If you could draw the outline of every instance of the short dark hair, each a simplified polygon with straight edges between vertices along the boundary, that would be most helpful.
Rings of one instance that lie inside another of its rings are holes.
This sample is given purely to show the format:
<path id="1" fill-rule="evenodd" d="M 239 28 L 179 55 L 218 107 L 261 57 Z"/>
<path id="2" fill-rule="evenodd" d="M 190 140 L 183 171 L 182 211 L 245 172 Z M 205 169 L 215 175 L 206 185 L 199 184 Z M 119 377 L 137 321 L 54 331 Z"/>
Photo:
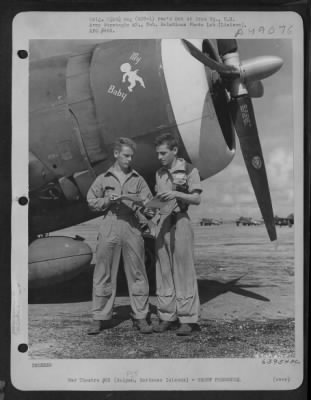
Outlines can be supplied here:
<path id="1" fill-rule="evenodd" d="M 174 147 L 180 148 L 179 147 L 179 139 L 174 135 L 170 132 L 166 132 L 161 134 L 155 139 L 154 143 L 156 147 L 160 146 L 161 145 L 166 144 L 171 151 Z"/>
<path id="2" fill-rule="evenodd" d="M 121 151 L 123 146 L 126 146 L 130 148 L 135 152 L 136 150 L 136 143 L 132 140 L 129 138 L 124 137 L 120 137 L 116 139 L 113 145 L 113 151 Z"/>

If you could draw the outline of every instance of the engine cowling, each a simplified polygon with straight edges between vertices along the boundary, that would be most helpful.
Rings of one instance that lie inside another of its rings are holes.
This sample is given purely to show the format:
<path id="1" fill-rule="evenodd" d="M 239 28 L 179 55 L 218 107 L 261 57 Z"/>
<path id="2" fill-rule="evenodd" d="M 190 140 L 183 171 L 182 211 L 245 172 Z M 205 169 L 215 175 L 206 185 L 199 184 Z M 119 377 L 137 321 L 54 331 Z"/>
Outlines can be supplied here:
<path id="1" fill-rule="evenodd" d="M 54 236 L 50 237 L 37 239 L 30 244 L 29 249 L 29 288 L 43 287 L 68 280 L 79 274 L 92 260 L 92 250 L 88 244 L 83 241 L 63 236 Z"/>

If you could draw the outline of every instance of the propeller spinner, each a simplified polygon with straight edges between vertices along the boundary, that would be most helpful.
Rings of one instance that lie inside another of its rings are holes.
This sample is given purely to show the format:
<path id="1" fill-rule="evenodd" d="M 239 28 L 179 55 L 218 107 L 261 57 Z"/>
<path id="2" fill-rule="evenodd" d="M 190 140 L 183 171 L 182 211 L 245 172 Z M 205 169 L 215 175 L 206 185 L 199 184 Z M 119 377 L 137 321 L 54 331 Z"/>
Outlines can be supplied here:
<path id="1" fill-rule="evenodd" d="M 263 93 L 263 87 L 260 80 L 265 78 L 271 75 L 281 68 L 283 61 L 278 57 L 258 57 L 241 63 L 236 40 L 232 39 L 222 39 L 217 41 L 218 51 L 223 62 L 214 60 L 202 52 L 187 40 L 183 39 L 183 43 L 192 56 L 211 69 L 217 71 L 224 82 L 225 86 L 230 94 L 229 107 L 229 111 L 239 140 L 242 153 L 255 194 L 260 209 L 271 241 L 273 241 L 277 238 L 275 226 L 271 199 L 265 166 L 254 113 L 251 97 L 260 97 Z"/>

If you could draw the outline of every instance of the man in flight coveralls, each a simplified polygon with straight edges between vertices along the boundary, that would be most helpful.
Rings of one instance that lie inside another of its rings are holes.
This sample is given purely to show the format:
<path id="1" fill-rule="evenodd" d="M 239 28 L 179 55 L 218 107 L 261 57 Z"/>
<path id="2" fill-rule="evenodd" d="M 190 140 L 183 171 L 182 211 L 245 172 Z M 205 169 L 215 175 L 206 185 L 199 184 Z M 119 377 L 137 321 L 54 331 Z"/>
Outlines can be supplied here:
<path id="1" fill-rule="evenodd" d="M 202 189 L 198 170 L 181 158 L 177 157 L 179 144 L 177 138 L 170 133 L 164 133 L 157 138 L 155 142 L 157 156 L 163 167 L 156 172 L 156 188 L 157 196 L 168 204 L 160 209 L 160 219 L 156 241 L 156 267 L 157 301 L 159 324 L 153 327 L 155 332 L 163 332 L 170 329 L 178 319 L 180 324 L 176 335 L 190 335 L 199 318 L 200 306 L 194 260 L 194 235 L 190 220 L 187 212 L 189 205 L 199 205 L 201 200 L 200 196 Z"/>
<path id="2" fill-rule="evenodd" d="M 96 264 L 93 277 L 93 300 L 92 307 L 93 321 L 87 334 L 97 334 L 103 329 L 112 328 L 112 317 L 113 307 L 116 295 L 117 275 L 121 253 L 122 252 L 124 264 L 124 269 L 127 281 L 134 326 L 142 333 L 152 333 L 152 328 L 145 319 L 149 311 L 149 288 L 145 265 L 144 241 L 139 226 L 139 221 L 136 214 L 138 210 L 144 203 L 153 197 L 146 182 L 131 166 L 133 156 L 137 145 L 129 138 L 119 138 L 114 144 L 114 155 L 115 163 L 104 173 L 98 176 L 88 191 L 87 200 L 90 208 L 94 211 L 105 211 L 104 217 L 99 232 L 96 253 Z M 120 198 L 124 195 L 133 196 L 134 201 Z"/>

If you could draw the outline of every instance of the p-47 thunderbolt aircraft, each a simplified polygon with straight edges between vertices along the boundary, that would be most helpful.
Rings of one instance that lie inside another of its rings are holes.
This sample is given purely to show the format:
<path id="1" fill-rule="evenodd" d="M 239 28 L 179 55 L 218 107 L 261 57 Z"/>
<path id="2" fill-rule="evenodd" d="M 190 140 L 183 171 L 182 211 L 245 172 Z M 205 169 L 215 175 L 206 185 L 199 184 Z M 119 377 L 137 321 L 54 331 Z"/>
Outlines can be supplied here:
<path id="1" fill-rule="evenodd" d="M 150 39 L 146 40 L 114 40 L 92 45 L 87 51 L 41 59 L 30 63 L 29 100 L 29 194 L 30 198 L 29 215 L 29 287 L 36 287 L 71 278 L 90 262 L 92 253 L 88 245 L 82 241 L 61 237 L 45 237 L 47 233 L 86 221 L 97 216 L 88 209 L 86 194 L 94 179 L 111 165 L 111 147 L 116 137 L 125 136 L 131 138 L 138 144 L 133 167 L 141 173 L 152 188 L 156 169 L 158 165 L 153 143 L 156 137 L 162 132 L 169 131 L 177 135 L 181 142 L 180 155 L 199 169 L 202 180 L 207 179 L 225 168 L 233 159 L 236 146 L 235 138 L 237 134 L 245 163 L 270 240 L 276 240 L 275 223 L 263 156 L 259 139 L 251 98 L 264 96 L 261 80 L 275 73 L 282 65 L 282 59 L 274 56 L 259 57 L 245 61 L 240 59 L 236 40 L 223 39 L 217 40 L 217 47 L 209 40 L 193 40 L 177 39 L 171 40 Z"/>
<path id="2" fill-rule="evenodd" d="M 239 225 L 246 226 L 250 226 L 254 225 L 256 226 L 261 225 L 262 222 L 254 219 L 250 217 L 244 217 L 242 216 L 236 220 L 236 225 L 239 226 Z"/>
<path id="3" fill-rule="evenodd" d="M 203 226 L 220 225 L 224 222 L 221 220 L 216 219 L 212 218 L 202 218 L 200 222 L 200 225 Z"/>

